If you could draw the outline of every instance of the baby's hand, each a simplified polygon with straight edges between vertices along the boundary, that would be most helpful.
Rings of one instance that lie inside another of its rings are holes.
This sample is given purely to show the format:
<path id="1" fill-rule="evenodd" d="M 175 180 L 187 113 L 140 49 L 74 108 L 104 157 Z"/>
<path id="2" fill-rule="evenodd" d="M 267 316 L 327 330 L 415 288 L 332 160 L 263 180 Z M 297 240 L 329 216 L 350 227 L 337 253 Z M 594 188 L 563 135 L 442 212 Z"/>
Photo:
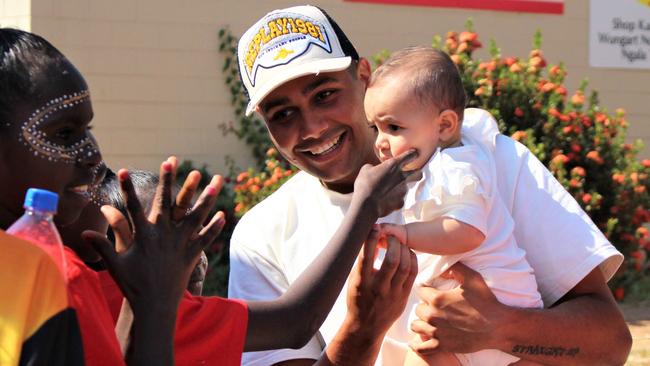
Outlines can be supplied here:
<path id="1" fill-rule="evenodd" d="M 406 245 L 408 244 L 408 235 L 407 231 L 406 226 L 386 223 L 378 224 L 378 228 L 381 237 L 392 236 L 394 237 L 403 244 Z"/>

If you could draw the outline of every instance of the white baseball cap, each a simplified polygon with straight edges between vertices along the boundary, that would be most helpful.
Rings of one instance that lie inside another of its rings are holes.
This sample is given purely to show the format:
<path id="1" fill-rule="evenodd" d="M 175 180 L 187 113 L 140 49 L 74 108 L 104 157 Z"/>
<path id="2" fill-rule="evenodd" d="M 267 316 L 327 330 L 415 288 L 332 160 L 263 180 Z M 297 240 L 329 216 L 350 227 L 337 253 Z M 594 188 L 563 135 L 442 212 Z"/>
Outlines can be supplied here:
<path id="1" fill-rule="evenodd" d="M 260 101 L 279 86 L 289 81 L 305 75 L 345 70 L 353 61 L 359 59 L 358 53 L 337 24 L 322 10 L 313 6 L 297 6 L 284 9 L 275 10 L 267 14 L 246 31 L 238 42 L 238 61 L 241 78 L 250 99 L 246 111 L 247 116 L 251 115 Z"/>

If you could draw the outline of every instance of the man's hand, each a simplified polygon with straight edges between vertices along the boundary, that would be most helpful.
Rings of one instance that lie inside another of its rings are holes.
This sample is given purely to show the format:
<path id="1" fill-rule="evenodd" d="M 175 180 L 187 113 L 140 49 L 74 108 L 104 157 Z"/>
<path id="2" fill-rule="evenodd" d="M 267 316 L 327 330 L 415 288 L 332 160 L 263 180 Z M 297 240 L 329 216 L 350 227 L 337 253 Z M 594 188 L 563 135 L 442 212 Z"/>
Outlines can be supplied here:
<path id="1" fill-rule="evenodd" d="M 494 336 L 504 322 L 507 311 L 507 307 L 499 302 L 489 288 L 480 274 L 460 263 L 455 263 L 443 276 L 460 282 L 460 287 L 451 290 L 440 291 L 430 287 L 420 287 L 418 294 L 423 302 L 416 307 L 416 315 L 420 318 L 411 323 L 411 329 L 420 335 L 421 341 L 412 341 L 411 346 L 415 351 L 424 355 L 435 350 L 441 350 L 456 353 L 466 353 L 475 352 L 482 349 L 497 348 L 491 341 L 499 337 Z"/>
<path id="2" fill-rule="evenodd" d="M 374 166 L 367 164 L 362 167 L 355 181 L 354 188 L 353 202 L 363 202 L 376 208 L 377 212 L 377 217 L 382 217 L 403 206 L 403 200 L 407 190 L 406 181 L 411 177 L 420 173 L 419 171 L 403 171 L 404 166 L 417 157 L 417 152 L 414 150 L 410 150 L 392 159 L 387 160 L 378 165 Z"/>
<path id="3" fill-rule="evenodd" d="M 407 247 L 394 240 L 388 240 L 388 246 L 385 258 L 379 270 L 373 268 L 374 261 L 379 233 L 373 229 L 359 258 L 359 262 L 351 274 L 349 282 L 347 302 L 348 308 L 348 318 L 374 334 L 384 334 L 402 313 L 407 301 L 415 278 L 417 274 L 417 260 L 415 254 Z"/>
<path id="4" fill-rule="evenodd" d="M 334 338 L 318 361 L 315 365 L 354 365 L 358 366 L 373 365 L 380 349 L 385 334 L 396 319 L 402 314 L 410 293 L 414 281 L 417 274 L 417 260 L 415 254 L 407 247 L 394 240 L 389 240 L 386 256 L 379 271 L 373 268 L 379 234 L 376 230 L 372 230 L 366 241 L 358 262 L 349 277 L 347 299 L 348 312 L 345 321 Z"/>

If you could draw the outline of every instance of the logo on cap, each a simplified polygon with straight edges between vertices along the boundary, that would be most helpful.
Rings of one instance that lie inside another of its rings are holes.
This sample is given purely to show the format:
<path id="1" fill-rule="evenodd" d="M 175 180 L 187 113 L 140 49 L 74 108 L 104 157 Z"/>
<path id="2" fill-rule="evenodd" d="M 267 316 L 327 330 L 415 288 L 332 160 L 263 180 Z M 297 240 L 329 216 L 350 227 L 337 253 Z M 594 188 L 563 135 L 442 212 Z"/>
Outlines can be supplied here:
<path id="1" fill-rule="evenodd" d="M 317 20 L 301 14 L 286 12 L 278 12 L 269 15 L 258 22 L 259 30 L 251 36 L 245 49 L 244 59 L 245 73 L 254 88 L 256 81 L 256 76 L 259 68 L 269 69 L 287 64 L 308 51 L 312 45 L 319 47 L 331 54 L 332 48 L 326 30 L 326 26 Z"/>

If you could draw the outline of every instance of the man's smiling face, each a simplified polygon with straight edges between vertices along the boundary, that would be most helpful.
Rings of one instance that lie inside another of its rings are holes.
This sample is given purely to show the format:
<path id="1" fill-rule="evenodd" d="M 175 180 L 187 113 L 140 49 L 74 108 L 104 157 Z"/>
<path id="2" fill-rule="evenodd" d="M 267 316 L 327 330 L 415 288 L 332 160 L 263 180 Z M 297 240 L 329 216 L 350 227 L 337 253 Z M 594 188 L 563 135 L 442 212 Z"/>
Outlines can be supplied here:
<path id="1" fill-rule="evenodd" d="M 319 178 L 331 189 L 343 192 L 350 192 L 356 177 L 362 165 L 377 162 L 373 149 L 375 135 L 374 131 L 368 128 L 363 107 L 363 100 L 366 84 L 371 71 L 367 61 L 362 58 L 357 66 L 353 66 L 348 70 L 304 76 L 290 81 L 277 88 L 259 103 L 258 112 L 263 116 L 272 139 L 281 154 L 295 166 Z"/>

